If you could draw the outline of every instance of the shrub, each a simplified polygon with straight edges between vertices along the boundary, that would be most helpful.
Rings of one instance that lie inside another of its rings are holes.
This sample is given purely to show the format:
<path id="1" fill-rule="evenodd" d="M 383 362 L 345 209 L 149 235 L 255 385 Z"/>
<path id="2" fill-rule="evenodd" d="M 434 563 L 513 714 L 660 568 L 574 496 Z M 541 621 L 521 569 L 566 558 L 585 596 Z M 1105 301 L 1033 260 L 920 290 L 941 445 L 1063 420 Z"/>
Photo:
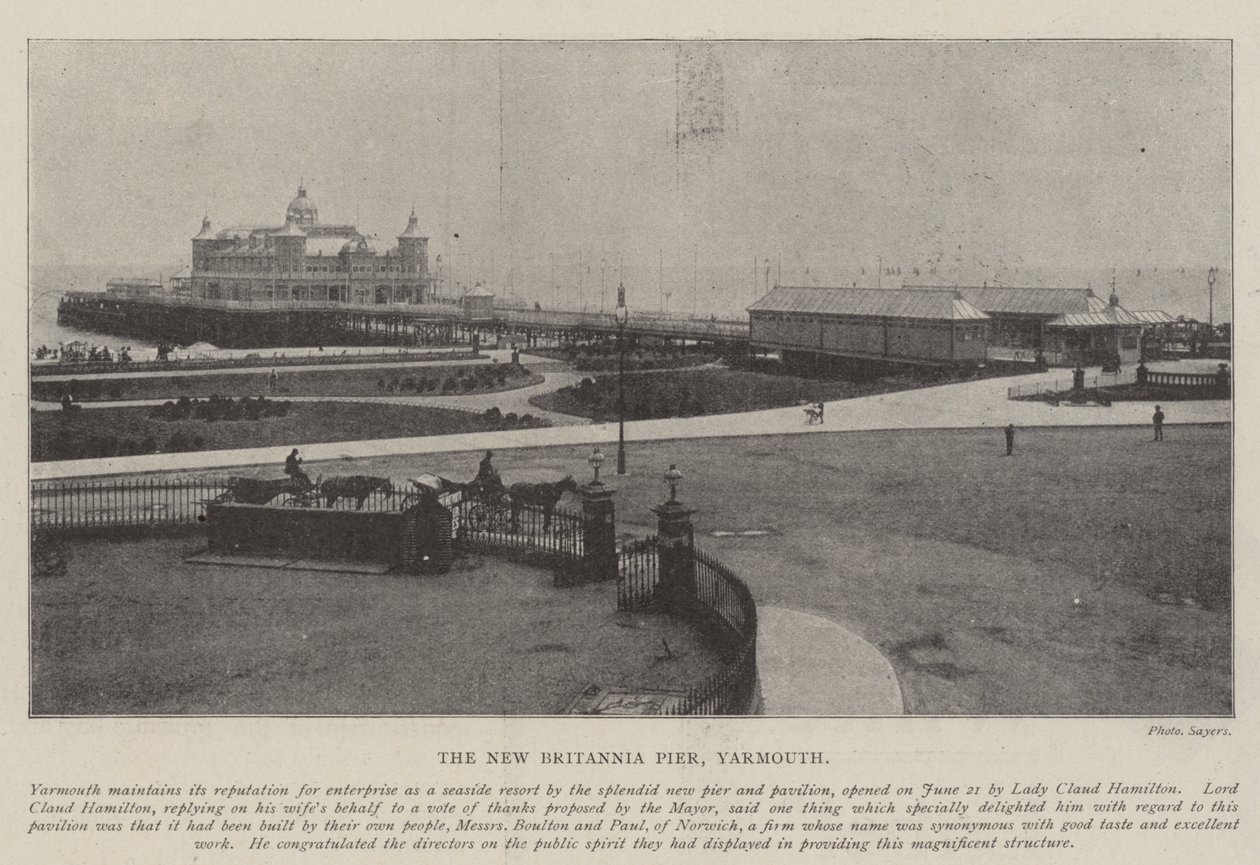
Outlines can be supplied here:
<path id="1" fill-rule="evenodd" d="M 477 387 L 477 382 L 475 378 L 470 376 L 471 377 L 464 378 L 461 383 L 464 391 L 469 392 L 473 390 Z"/>
<path id="2" fill-rule="evenodd" d="M 453 376 L 449 376 L 443 381 L 441 390 L 445 393 L 448 393 L 456 390 L 459 386 L 458 380 Z"/>

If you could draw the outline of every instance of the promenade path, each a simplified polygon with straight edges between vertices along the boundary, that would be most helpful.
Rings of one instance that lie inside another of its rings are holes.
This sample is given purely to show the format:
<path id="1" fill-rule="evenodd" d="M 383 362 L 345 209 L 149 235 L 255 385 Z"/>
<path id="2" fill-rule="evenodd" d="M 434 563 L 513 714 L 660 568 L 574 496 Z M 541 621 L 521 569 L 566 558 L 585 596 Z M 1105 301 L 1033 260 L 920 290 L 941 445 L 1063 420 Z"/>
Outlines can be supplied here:
<path id="1" fill-rule="evenodd" d="M 1055 407 L 1044 403 L 1007 400 L 1007 386 L 1070 382 L 1070 371 L 1054 370 L 1042 374 L 989 379 L 826 403 L 826 424 L 807 425 L 800 406 L 726 415 L 628 422 L 625 429 L 628 441 L 668 440 L 792 434 L 815 435 L 860 431 L 1001 427 L 1013 422 L 1017 427 L 1149 425 L 1152 408 L 1149 403 L 1116 403 L 1110 407 Z M 903 713 L 902 696 L 892 664 L 879 650 L 839 624 L 808 611 L 779 606 L 760 607 L 759 658 L 762 712 L 769 715 L 889 716 Z M 306 445 L 301 448 L 308 466 L 318 461 L 570 445 L 615 446 L 618 434 L 617 424 L 577 424 L 538 429 Z M 162 472 L 207 471 L 277 463 L 277 447 L 244 450 L 167 454 L 31 464 L 32 480 Z M 1231 401 L 1187 401 L 1166 404 L 1167 425 L 1231 422 Z M 1214 371 L 1216 366 L 1190 363 L 1152 364 L 1152 368 L 1188 372 Z M 549 373 L 547 383 L 520 391 L 553 390 L 565 383 L 565 373 Z M 457 405 L 474 409 L 476 397 L 446 397 Z M 505 392 L 483 395 L 502 403 Z M 1086 370 L 1089 378 L 1098 374 L 1098 368 Z"/>

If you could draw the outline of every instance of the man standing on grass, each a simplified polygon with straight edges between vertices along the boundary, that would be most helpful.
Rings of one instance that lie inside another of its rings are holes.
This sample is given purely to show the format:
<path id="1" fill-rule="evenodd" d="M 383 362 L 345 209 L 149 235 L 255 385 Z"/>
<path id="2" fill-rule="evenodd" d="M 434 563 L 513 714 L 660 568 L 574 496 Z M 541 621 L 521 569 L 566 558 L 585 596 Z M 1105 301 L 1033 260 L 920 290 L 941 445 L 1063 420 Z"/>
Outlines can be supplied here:
<path id="1" fill-rule="evenodd" d="M 1005 455 L 1008 456 L 1012 455 L 1015 435 L 1015 428 L 1013 423 L 1008 423 L 1008 425 L 1004 428 L 1006 447 Z"/>
<path id="2" fill-rule="evenodd" d="M 1152 420 L 1153 420 L 1154 436 L 1154 441 L 1163 441 L 1163 424 L 1165 416 L 1159 405 L 1156 405 Z"/>

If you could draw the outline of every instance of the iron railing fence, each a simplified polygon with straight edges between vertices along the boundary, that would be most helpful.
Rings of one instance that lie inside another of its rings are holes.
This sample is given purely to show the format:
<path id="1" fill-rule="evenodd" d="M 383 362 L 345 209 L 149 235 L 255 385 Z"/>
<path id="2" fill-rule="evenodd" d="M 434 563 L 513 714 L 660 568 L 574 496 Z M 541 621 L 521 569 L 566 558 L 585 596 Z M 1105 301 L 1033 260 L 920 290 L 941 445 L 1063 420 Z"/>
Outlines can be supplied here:
<path id="1" fill-rule="evenodd" d="M 222 494 L 226 488 L 224 479 L 150 479 L 80 480 L 62 482 L 38 482 L 32 485 L 30 495 L 30 514 L 31 526 L 35 531 L 122 526 L 194 525 L 204 520 L 205 502 Z"/>
<path id="2" fill-rule="evenodd" d="M 657 603 L 660 580 L 657 536 L 649 537 L 624 543 L 619 551 L 617 575 L 617 610 L 622 611 L 634 611 L 650 607 Z"/>
<path id="3" fill-rule="evenodd" d="M 661 581 L 659 540 L 652 537 L 623 545 L 620 552 L 617 584 L 619 611 L 634 611 L 665 604 L 672 613 L 689 620 L 698 627 L 722 657 L 722 668 L 699 685 L 688 689 L 684 697 L 666 713 L 677 715 L 718 715 L 747 713 L 755 698 L 757 677 L 756 658 L 757 614 L 751 591 L 727 566 L 703 551 L 690 549 L 689 578 L 671 592 L 666 592 Z"/>
<path id="4" fill-rule="evenodd" d="M 495 499 L 475 497 L 456 492 L 443 497 L 441 502 L 452 511 L 452 533 L 456 544 L 471 549 L 491 552 L 509 550 L 540 553 L 568 561 L 581 559 L 584 555 L 583 518 L 581 512 L 559 507 L 553 508 L 549 513 L 542 506 L 521 504 L 514 507 L 506 496 Z"/>
<path id="5" fill-rule="evenodd" d="M 1021 399 L 1047 393 L 1062 393 L 1072 390 L 1073 382 L 1071 377 L 1017 384 L 1007 388 L 1008 400 Z M 1121 373 L 1099 373 L 1085 379 L 1085 388 L 1102 388 L 1131 383 L 1136 380 L 1135 373 L 1122 371 Z"/>
<path id="6" fill-rule="evenodd" d="M 31 487 L 30 499 L 31 527 L 37 530 L 90 528 L 120 526 L 193 525 L 202 522 L 208 502 L 233 502 L 281 507 L 317 507 L 344 510 L 388 511 L 404 509 L 413 502 L 411 481 L 400 479 L 370 479 L 342 484 L 349 489 L 332 501 L 327 478 L 317 477 L 317 485 L 309 488 L 292 484 L 287 478 L 267 479 L 223 477 L 185 478 L 136 478 L 34 482 Z M 377 480 L 388 480 L 390 486 L 372 485 Z M 454 497 L 438 497 L 445 504 Z"/>

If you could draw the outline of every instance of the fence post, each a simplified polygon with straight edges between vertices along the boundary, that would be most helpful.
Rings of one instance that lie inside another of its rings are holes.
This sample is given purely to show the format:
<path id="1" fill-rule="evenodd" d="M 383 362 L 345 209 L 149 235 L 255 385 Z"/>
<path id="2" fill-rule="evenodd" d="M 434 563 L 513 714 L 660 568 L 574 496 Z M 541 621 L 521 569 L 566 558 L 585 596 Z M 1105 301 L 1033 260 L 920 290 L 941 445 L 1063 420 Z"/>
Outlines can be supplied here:
<path id="1" fill-rule="evenodd" d="M 582 563 L 583 576 L 586 581 L 614 580 L 618 570 L 616 544 L 615 513 L 613 492 L 597 480 L 578 489 L 582 503 L 583 552 Z"/>
<path id="2" fill-rule="evenodd" d="M 658 549 L 660 582 L 663 599 L 668 608 L 679 611 L 681 606 L 696 596 L 694 553 L 694 529 L 692 518 L 694 511 L 676 499 L 676 484 L 683 477 L 672 464 L 665 477 L 672 487 L 669 501 L 651 509 L 658 518 Z"/>

